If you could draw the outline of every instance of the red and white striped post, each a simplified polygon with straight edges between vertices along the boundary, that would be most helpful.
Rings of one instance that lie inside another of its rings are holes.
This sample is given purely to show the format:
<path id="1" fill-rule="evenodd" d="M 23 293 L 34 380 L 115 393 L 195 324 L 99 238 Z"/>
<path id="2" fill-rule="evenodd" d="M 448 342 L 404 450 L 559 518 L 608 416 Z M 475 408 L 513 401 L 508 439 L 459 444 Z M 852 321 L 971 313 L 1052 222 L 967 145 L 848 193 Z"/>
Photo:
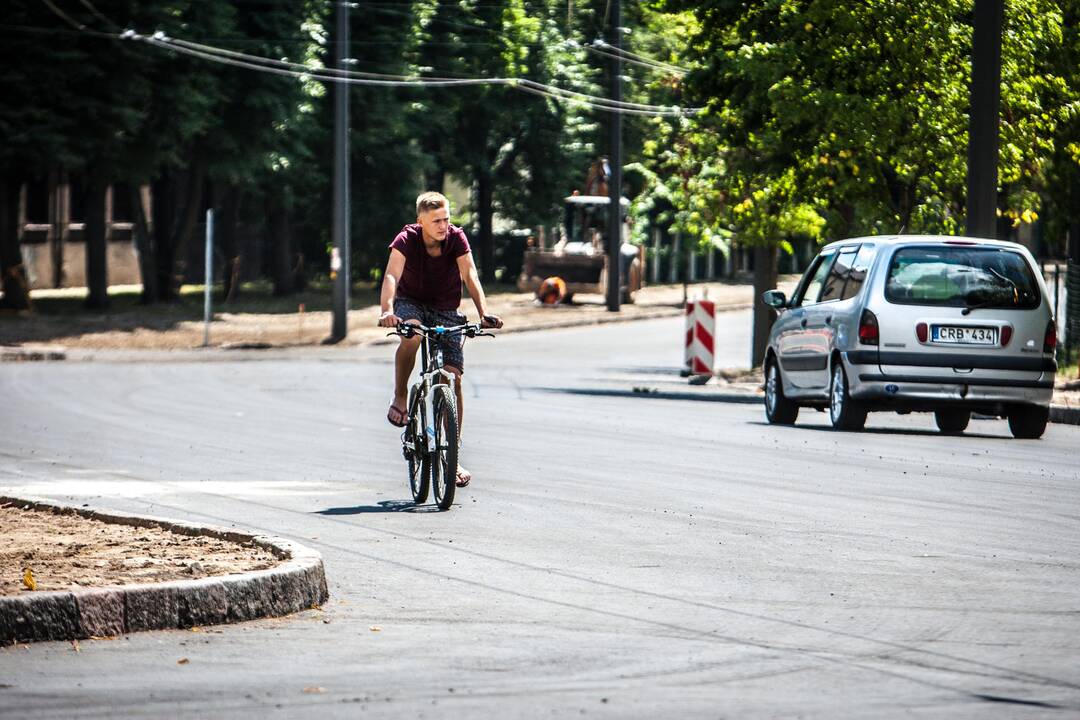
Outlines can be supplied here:
<path id="1" fill-rule="evenodd" d="M 699 300 L 688 304 L 687 318 L 693 317 L 693 327 L 688 342 L 690 361 L 690 376 L 712 376 L 714 372 L 715 303 L 707 300 Z"/>
<path id="2" fill-rule="evenodd" d="M 692 347 L 694 331 L 694 301 L 687 301 L 685 311 L 685 332 L 684 355 L 684 365 L 688 372 L 683 374 L 689 374 L 689 369 L 692 364 Z"/>

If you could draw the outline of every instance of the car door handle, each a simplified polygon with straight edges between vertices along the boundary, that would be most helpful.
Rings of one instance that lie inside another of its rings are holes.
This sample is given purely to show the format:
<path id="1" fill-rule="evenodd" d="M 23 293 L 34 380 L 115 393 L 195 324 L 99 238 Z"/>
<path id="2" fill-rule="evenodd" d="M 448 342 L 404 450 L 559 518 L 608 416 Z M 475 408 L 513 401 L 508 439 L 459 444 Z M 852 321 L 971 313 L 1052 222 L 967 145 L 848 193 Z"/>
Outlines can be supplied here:
<path id="1" fill-rule="evenodd" d="M 806 317 L 802 318 L 801 323 L 800 323 L 802 328 L 806 328 L 808 324 L 808 321 Z"/>
<path id="2" fill-rule="evenodd" d="M 825 322 L 827 325 L 831 325 L 831 324 L 833 317 L 830 315 L 825 317 Z"/>

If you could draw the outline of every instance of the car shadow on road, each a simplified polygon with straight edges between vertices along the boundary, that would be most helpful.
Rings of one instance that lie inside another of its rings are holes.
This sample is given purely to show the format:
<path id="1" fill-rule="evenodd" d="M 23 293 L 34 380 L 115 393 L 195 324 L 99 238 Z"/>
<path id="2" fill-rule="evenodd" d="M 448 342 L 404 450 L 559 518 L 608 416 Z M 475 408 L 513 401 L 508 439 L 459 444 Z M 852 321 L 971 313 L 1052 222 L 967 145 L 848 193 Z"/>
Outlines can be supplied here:
<path id="1" fill-rule="evenodd" d="M 1001 435 L 995 435 L 965 431 L 961 433 L 945 433 L 932 429 L 904 428 L 868 427 L 858 431 L 845 431 L 837 430 L 827 425 L 813 425 L 797 424 L 792 427 L 799 429 L 835 434 L 894 435 L 919 436 L 940 436 L 954 438 L 963 438 L 1001 440 L 1012 440 L 1011 436 Z M 764 427 L 777 427 L 765 421 L 754 421 L 747 423 Z"/>
<path id="2" fill-rule="evenodd" d="M 396 500 L 379 501 L 376 505 L 367 505 L 348 507 L 331 508 L 313 512 L 316 514 L 333 516 L 378 513 L 406 512 L 413 513 L 441 512 L 436 505 L 417 505 L 414 501 Z"/>

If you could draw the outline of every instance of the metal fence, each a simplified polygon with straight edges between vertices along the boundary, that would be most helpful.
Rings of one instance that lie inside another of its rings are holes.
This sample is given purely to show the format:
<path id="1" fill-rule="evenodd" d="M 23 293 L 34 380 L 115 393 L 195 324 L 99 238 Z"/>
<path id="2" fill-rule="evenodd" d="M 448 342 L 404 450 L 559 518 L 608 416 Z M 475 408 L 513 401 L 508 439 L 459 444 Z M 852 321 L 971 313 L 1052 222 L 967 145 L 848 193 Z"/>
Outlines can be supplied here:
<path id="1" fill-rule="evenodd" d="M 1080 344 L 1080 265 L 1070 262 L 1043 263 L 1043 275 L 1051 295 L 1053 312 L 1056 323 L 1058 342 L 1058 359 L 1067 365 L 1074 361 Z"/>

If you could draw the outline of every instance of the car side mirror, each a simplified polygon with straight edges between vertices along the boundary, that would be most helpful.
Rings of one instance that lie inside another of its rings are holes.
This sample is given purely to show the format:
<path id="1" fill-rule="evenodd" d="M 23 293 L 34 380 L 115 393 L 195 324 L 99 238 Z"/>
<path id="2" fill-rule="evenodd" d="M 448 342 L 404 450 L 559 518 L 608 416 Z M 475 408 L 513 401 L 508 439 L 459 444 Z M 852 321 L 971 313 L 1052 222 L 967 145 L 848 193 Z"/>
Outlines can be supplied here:
<path id="1" fill-rule="evenodd" d="M 788 302 L 785 293 L 779 290 L 770 290 L 763 293 L 763 302 L 777 310 L 782 310 L 788 308 Z"/>

